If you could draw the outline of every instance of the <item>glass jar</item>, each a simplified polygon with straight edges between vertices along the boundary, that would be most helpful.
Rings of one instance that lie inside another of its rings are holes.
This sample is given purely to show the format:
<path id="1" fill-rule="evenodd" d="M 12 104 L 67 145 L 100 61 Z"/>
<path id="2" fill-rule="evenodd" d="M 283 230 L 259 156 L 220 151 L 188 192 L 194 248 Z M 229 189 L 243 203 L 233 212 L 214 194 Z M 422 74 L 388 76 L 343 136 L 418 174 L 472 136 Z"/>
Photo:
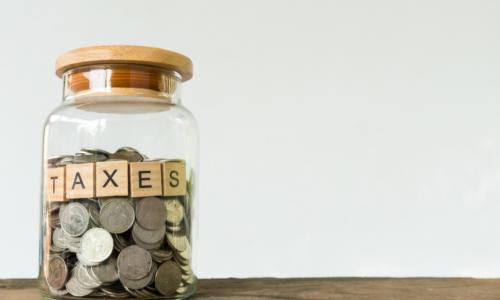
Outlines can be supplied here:
<path id="1" fill-rule="evenodd" d="M 180 84 L 192 77 L 192 64 L 189 58 L 177 53 L 161 49 L 135 46 L 100 46 L 79 49 L 63 54 L 56 63 L 56 74 L 64 80 L 63 102 L 49 116 L 44 129 L 39 283 L 42 296 L 46 299 L 93 299 L 100 298 L 179 299 L 188 297 L 195 292 L 197 281 L 193 256 L 196 239 L 196 197 L 198 153 L 198 129 L 193 115 L 180 103 Z"/>

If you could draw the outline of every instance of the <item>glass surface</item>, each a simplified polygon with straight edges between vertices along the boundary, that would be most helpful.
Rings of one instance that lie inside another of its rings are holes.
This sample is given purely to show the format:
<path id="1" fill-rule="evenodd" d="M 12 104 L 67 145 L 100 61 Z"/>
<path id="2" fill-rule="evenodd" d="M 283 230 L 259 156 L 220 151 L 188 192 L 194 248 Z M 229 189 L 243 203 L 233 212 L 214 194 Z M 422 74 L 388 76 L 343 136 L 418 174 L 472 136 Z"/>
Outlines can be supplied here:
<path id="1" fill-rule="evenodd" d="M 196 291 L 196 264 L 195 260 L 196 244 L 196 198 L 198 155 L 198 130 L 194 117 L 180 102 L 180 81 L 174 73 L 142 67 L 119 66 L 121 70 L 139 71 L 147 75 L 146 81 L 151 79 L 154 84 L 144 85 L 144 76 L 139 86 L 132 75 L 128 81 L 116 81 L 113 73 L 118 66 L 93 66 L 77 72 L 89 81 L 82 86 L 72 84 L 72 73 L 65 74 L 64 102 L 49 115 L 44 132 L 41 232 L 39 281 L 42 295 L 47 299 L 85 299 L 108 298 L 162 299 L 185 298 Z M 50 202 L 47 195 L 47 188 L 51 183 L 46 175 L 49 168 L 73 164 L 106 161 L 126 158 L 131 162 L 172 160 L 185 162 L 185 170 L 187 190 L 185 196 L 155 196 L 165 210 L 166 220 L 159 226 L 147 228 L 142 226 L 152 220 L 154 211 L 139 218 L 142 212 L 138 204 L 148 197 L 115 196 L 111 197 L 89 197 Z M 89 250 L 98 253 L 107 247 L 98 239 L 108 234 L 112 237 L 113 245 L 111 255 L 104 253 L 102 257 L 89 259 Z M 133 245 L 140 246 L 142 250 L 126 256 L 122 250 Z M 113 228 L 121 217 L 134 221 L 120 229 Z M 141 268 L 145 265 L 146 275 L 134 272 L 133 267 Z M 107 232 L 92 239 L 92 233 L 101 234 L 99 230 L 88 231 L 95 228 L 103 229 Z M 181 273 L 179 284 L 172 289 L 178 278 Z M 137 263 L 145 257 L 148 262 Z M 82 206 L 86 211 L 78 211 Z"/>

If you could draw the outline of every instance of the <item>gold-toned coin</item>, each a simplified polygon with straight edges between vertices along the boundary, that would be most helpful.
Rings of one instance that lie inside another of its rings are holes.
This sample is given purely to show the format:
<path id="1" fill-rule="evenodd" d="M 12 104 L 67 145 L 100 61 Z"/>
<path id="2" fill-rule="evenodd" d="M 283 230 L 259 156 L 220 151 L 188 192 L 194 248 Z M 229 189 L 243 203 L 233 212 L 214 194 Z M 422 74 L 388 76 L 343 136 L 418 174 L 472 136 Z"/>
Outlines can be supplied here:
<path id="1" fill-rule="evenodd" d="M 155 277 L 155 287 L 162 295 L 167 296 L 174 294 L 179 287 L 181 283 L 182 276 L 181 271 L 179 267 L 175 262 L 171 261 L 167 261 L 159 267 Z"/>

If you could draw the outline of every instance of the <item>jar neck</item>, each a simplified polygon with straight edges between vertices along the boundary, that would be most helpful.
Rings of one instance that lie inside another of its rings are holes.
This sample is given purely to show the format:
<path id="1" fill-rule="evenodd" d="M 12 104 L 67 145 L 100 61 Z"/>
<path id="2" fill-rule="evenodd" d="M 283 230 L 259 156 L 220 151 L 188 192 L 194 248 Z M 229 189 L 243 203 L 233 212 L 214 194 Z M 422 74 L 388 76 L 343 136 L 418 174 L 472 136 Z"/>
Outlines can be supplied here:
<path id="1" fill-rule="evenodd" d="M 176 72 L 152 67 L 129 65 L 95 65 L 71 70 L 63 75 L 64 86 L 63 95 L 63 101 L 72 101 L 79 102 L 104 100 L 114 98 L 119 98 L 128 97 L 139 100 L 152 98 L 174 104 L 180 104 L 181 81 L 180 77 Z"/>

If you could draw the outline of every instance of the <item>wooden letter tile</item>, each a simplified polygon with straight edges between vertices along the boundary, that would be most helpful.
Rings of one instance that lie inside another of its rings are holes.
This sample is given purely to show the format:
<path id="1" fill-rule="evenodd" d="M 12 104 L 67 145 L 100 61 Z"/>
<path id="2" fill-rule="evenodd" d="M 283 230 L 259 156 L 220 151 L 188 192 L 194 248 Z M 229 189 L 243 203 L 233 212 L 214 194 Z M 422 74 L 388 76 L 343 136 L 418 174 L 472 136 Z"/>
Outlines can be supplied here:
<path id="1" fill-rule="evenodd" d="M 70 164 L 66 166 L 66 198 L 70 199 L 81 198 L 90 198 L 95 197 L 95 188 L 94 184 L 95 168 L 95 163 L 85 163 L 83 164 Z"/>
<path id="2" fill-rule="evenodd" d="M 128 162 L 124 160 L 119 161 L 114 161 L 96 162 L 96 197 L 121 196 L 128 196 Z"/>
<path id="3" fill-rule="evenodd" d="M 186 194 L 186 166 L 185 161 L 179 160 L 174 160 L 170 161 L 163 162 L 163 196 L 182 196 Z"/>
<path id="4" fill-rule="evenodd" d="M 47 185 L 47 201 L 65 201 L 65 167 L 58 167 L 56 168 L 48 168 L 46 177 Z"/>
<path id="5" fill-rule="evenodd" d="M 162 195 L 161 168 L 161 162 L 157 161 L 153 161 L 149 162 L 134 162 L 129 164 L 130 168 L 130 187 L 131 197 L 136 197 L 157 196 Z"/>

